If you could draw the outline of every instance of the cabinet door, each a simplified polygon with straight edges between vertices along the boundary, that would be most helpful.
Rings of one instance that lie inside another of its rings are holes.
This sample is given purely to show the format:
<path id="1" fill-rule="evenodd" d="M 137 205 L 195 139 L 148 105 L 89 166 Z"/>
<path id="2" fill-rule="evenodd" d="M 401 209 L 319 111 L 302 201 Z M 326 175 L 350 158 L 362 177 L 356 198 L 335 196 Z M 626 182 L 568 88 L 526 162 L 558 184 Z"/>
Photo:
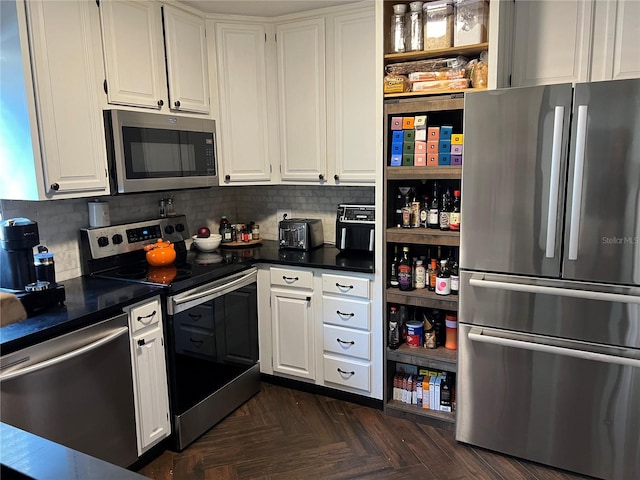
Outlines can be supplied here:
<path id="1" fill-rule="evenodd" d="M 203 113 L 209 113 L 210 108 L 205 23 L 205 19 L 165 4 L 163 8 L 169 92 L 170 108 L 176 110 Z"/>
<path id="2" fill-rule="evenodd" d="M 220 119 L 218 129 L 220 140 L 221 178 L 225 180 L 221 185 L 248 182 L 268 182 L 271 178 L 270 156 L 271 140 L 269 133 L 268 85 L 267 72 L 266 29 L 265 25 L 222 23 L 215 23 Z"/>
<path id="3" fill-rule="evenodd" d="M 276 29 L 279 107 L 281 162 L 280 172 L 282 181 L 305 181 L 322 182 L 326 177 L 326 122 L 325 79 L 325 28 L 324 17 L 278 25 Z"/>
<path id="4" fill-rule="evenodd" d="M 327 71 L 328 85 L 328 102 L 330 106 L 328 117 L 329 160 L 333 162 L 334 168 L 328 181 L 336 184 L 353 183 L 375 183 L 376 160 L 376 135 L 378 128 L 376 118 L 376 104 L 375 25 L 373 4 L 367 11 L 333 17 L 333 38 L 332 47 L 328 51 Z"/>
<path id="5" fill-rule="evenodd" d="M 96 64 L 100 62 L 99 21 L 98 9 L 93 2 L 26 2 L 32 57 L 32 70 L 37 102 L 38 122 L 44 171 L 45 189 L 48 195 L 63 197 L 108 194 L 108 186 L 105 142 L 102 115 L 99 105 L 98 88 L 99 82 L 96 76 Z"/>
<path id="6" fill-rule="evenodd" d="M 312 305 L 312 294 L 289 292 L 281 290 L 271 290 L 273 358 L 273 371 L 313 380 L 315 378 L 315 356 Z"/>
<path id="7" fill-rule="evenodd" d="M 109 103 L 153 108 L 160 108 L 167 100 L 167 94 L 163 42 L 161 8 L 159 3 L 144 0 L 100 1 L 104 52 L 107 80 L 107 94 Z"/>
<path id="8" fill-rule="evenodd" d="M 525 86 L 571 82 L 587 81 L 589 77 L 589 65 L 593 10 L 593 2 L 578 0 L 556 1 L 533 1 L 528 0 L 515 2 L 515 18 L 513 58 L 512 86 Z"/>
<path id="9" fill-rule="evenodd" d="M 151 446 L 170 434 L 168 389 L 162 329 L 159 327 L 142 334 L 137 335 L 132 338 L 132 345 L 134 378 L 136 394 L 136 415 L 138 427 L 138 450 L 140 455 Z"/>

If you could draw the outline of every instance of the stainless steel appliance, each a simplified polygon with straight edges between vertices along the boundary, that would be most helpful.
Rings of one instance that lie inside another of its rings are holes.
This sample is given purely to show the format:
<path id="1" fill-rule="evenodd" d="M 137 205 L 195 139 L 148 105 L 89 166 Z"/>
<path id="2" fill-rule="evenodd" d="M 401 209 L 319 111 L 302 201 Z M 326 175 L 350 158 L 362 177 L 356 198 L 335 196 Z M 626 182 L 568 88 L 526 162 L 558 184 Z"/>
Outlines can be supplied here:
<path id="1" fill-rule="evenodd" d="M 462 197 L 460 324 L 456 438 L 460 441 L 596 477 L 611 479 L 640 478 L 640 238 L 640 79 L 570 85 L 571 84 L 465 93 L 465 135 Z"/>
<path id="2" fill-rule="evenodd" d="M 336 247 L 341 250 L 356 250 L 373 252 L 375 243 L 375 205 L 364 205 L 340 204 L 337 209 L 336 228 Z"/>
<path id="3" fill-rule="evenodd" d="M 206 187 L 218 185 L 216 151 L 215 121 L 210 119 L 118 110 L 105 110 L 104 115 L 107 140 L 107 153 L 111 170 L 112 192 L 124 193 Z"/>
<path id="4" fill-rule="evenodd" d="M 202 253 L 187 249 L 184 241 L 190 237 L 185 216 L 177 216 L 98 228 L 81 230 L 81 251 L 83 262 L 83 272 L 94 276 L 164 286 L 163 303 L 166 317 L 164 322 L 174 446 L 180 451 L 260 390 L 258 355 L 257 291 L 256 286 L 257 270 L 252 265 L 252 258 L 244 256 L 249 250 L 221 250 L 217 253 Z M 160 238 L 173 242 L 178 255 L 173 265 L 158 267 L 149 266 L 145 259 L 144 245 L 155 241 Z"/>
<path id="5" fill-rule="evenodd" d="M 291 218 L 283 220 L 279 222 L 279 248 L 306 250 L 310 250 L 322 246 L 324 242 L 323 225 L 320 219 Z"/>
<path id="6" fill-rule="evenodd" d="M 0 389 L 2 405 L 0 419 L 4 422 L 82 452 L 127 468 L 138 459 L 137 453 L 132 373 L 128 330 L 127 315 L 123 314 L 113 318 L 13 353 L 0 357 Z"/>

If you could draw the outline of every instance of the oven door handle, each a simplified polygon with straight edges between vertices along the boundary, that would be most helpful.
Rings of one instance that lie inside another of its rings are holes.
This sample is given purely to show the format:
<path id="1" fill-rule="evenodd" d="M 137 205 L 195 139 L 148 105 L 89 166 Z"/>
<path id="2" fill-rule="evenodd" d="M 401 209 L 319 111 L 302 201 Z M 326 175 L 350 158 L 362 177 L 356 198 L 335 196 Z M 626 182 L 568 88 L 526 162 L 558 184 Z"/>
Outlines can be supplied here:
<path id="1" fill-rule="evenodd" d="M 216 298 L 220 297 L 252 283 L 257 279 L 257 269 L 254 267 L 249 270 L 247 274 L 243 272 L 230 277 L 231 280 L 223 279 L 218 282 L 214 282 L 213 286 L 209 285 L 191 290 L 171 297 L 173 314 L 178 313 L 199 304 L 201 304 Z M 195 305 L 190 304 L 197 301 Z"/>

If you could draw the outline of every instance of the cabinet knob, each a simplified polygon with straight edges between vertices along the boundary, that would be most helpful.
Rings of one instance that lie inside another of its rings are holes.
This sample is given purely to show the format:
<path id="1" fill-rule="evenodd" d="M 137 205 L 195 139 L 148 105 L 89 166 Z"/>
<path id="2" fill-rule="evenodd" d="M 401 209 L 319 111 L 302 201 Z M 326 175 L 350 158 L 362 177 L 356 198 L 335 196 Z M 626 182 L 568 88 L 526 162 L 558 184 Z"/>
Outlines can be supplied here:
<path id="1" fill-rule="evenodd" d="M 57 183 L 53 183 L 54 184 L 51 184 L 50 188 L 52 189 L 50 190 L 58 191 L 60 187 L 61 186 Z"/>
<path id="2" fill-rule="evenodd" d="M 319 180 L 321 180 L 321 181 L 325 179 L 323 178 L 325 178 L 323 174 L 319 174 Z"/>
<path id="3" fill-rule="evenodd" d="M 145 340 L 143 339 L 139 339 L 137 342 L 138 345 L 140 346 L 144 346 L 145 344 Z"/>
<path id="4" fill-rule="evenodd" d="M 175 101 L 174 104 L 175 107 L 178 108 L 179 108 L 181 104 L 180 105 L 180 101 Z"/>
<path id="5" fill-rule="evenodd" d="M 226 174 L 228 175 L 225 175 L 225 181 L 229 182 L 231 179 L 230 175 Z"/>
<path id="6" fill-rule="evenodd" d="M 335 174 L 334 176 L 334 180 L 337 181 L 339 181 L 339 175 Z"/>
<path id="7" fill-rule="evenodd" d="M 164 101 L 161 99 L 157 101 L 157 105 L 160 107 L 162 107 L 164 105 Z"/>

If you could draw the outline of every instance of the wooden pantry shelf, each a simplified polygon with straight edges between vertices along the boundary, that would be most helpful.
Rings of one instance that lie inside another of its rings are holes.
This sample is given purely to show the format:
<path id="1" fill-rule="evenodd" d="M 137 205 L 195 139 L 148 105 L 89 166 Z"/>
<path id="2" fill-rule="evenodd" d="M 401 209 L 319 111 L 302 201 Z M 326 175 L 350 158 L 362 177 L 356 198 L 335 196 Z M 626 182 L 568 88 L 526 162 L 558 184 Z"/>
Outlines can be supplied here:
<path id="1" fill-rule="evenodd" d="M 392 227 L 386 229 L 386 242 L 411 244 L 430 245 L 459 246 L 460 242 L 460 232 L 443 231 L 434 229 L 422 228 L 410 228 Z"/>
<path id="2" fill-rule="evenodd" d="M 385 64 L 389 64 L 409 61 L 413 61 L 427 59 L 442 57 L 456 56 L 460 55 L 461 56 L 470 57 L 480 55 L 481 52 L 489 50 L 489 42 L 485 42 L 479 44 L 431 50 L 400 53 L 388 53 L 384 55 Z"/>
<path id="3" fill-rule="evenodd" d="M 414 405 L 410 405 L 396 400 L 391 400 L 385 404 L 385 413 L 394 416 L 422 423 L 427 423 L 440 428 L 451 430 L 455 430 L 455 412 L 446 412 L 428 409 L 420 408 Z"/>
<path id="4" fill-rule="evenodd" d="M 411 180 L 434 179 L 462 179 L 462 166 L 403 166 L 386 166 L 386 180 Z"/>
<path id="5" fill-rule="evenodd" d="M 402 291 L 397 288 L 386 288 L 386 297 L 387 303 L 401 304 L 426 308 L 433 308 L 454 311 L 458 309 L 458 295 L 439 295 L 427 289 L 417 289 L 409 291 Z"/>
<path id="6" fill-rule="evenodd" d="M 405 344 L 401 344 L 398 349 L 391 349 L 387 347 L 386 352 L 386 357 L 387 361 L 391 361 L 409 364 L 433 370 L 445 371 L 455 373 L 457 372 L 457 350 L 450 350 L 443 347 L 439 347 L 435 349 L 409 347 Z"/>
<path id="7" fill-rule="evenodd" d="M 390 93 L 384 94 L 384 98 L 413 97 L 431 96 L 440 95 L 463 94 L 466 92 L 483 91 L 487 88 L 467 88 L 465 89 L 444 89 L 429 91 L 416 91 L 400 93 Z"/>

